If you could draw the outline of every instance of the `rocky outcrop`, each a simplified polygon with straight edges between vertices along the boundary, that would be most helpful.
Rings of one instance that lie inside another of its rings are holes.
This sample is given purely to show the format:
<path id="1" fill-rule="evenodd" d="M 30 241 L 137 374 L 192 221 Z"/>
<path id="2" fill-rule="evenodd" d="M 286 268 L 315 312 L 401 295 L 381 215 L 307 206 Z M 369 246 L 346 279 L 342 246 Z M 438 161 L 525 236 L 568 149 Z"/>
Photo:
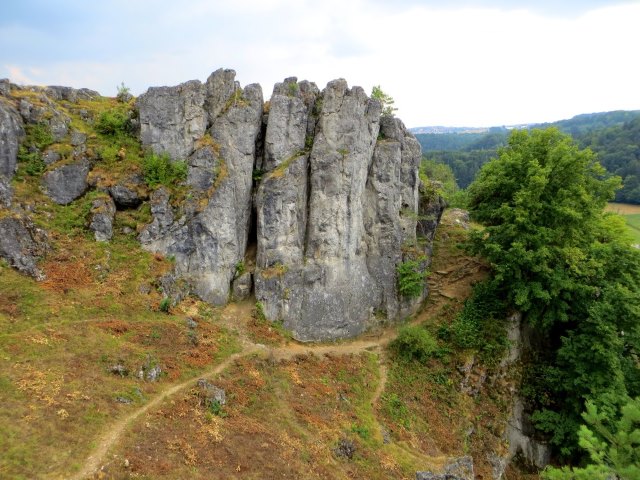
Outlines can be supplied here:
<path id="1" fill-rule="evenodd" d="M 65 205 L 70 203 L 84 194 L 88 187 L 87 177 L 90 169 L 90 164 L 88 160 L 82 160 L 78 162 L 61 166 L 47 172 L 43 175 L 42 182 L 45 192 L 53 201 L 61 205 Z"/>
<path id="2" fill-rule="evenodd" d="M 10 180 L 13 176 L 16 170 L 17 164 L 17 156 L 19 144 L 21 139 L 25 133 L 19 113 L 13 107 L 1 100 L 0 101 L 0 176 L 3 176 Z"/>
<path id="3" fill-rule="evenodd" d="M 176 273 L 188 281 L 199 296 L 205 300 L 220 305 L 227 301 L 236 266 L 244 257 L 248 239 L 251 210 L 251 199 L 257 140 L 261 132 L 263 101 L 260 85 L 250 85 L 241 90 L 236 88 L 233 71 L 225 70 L 215 71 L 204 86 L 198 82 L 188 82 L 178 87 L 151 89 L 138 102 L 140 113 L 142 142 L 158 153 L 165 153 L 175 160 L 190 158 L 188 182 L 201 195 L 174 216 L 166 191 L 158 191 L 152 197 L 153 222 L 139 237 L 146 249 L 174 256 Z M 223 98 L 231 90 L 230 97 Z"/>
<path id="4" fill-rule="evenodd" d="M 10 265 L 19 271 L 33 277 L 38 280 L 43 280 L 45 277 L 44 273 L 38 268 L 37 263 L 38 259 L 44 255 L 48 249 L 48 241 L 46 233 L 42 230 L 36 227 L 28 217 L 19 215 L 0 218 L 0 258 L 4 258 Z"/>
<path id="5" fill-rule="evenodd" d="M 428 266 L 430 242 L 443 205 L 437 196 L 420 204 L 418 168 L 421 156 L 419 144 L 398 119 L 381 116 L 381 106 L 359 87 L 349 88 L 345 80 L 331 81 L 322 93 L 314 84 L 291 77 L 276 85 L 264 117 L 261 87 L 253 85 L 240 89 L 231 70 L 217 70 L 204 84 L 194 80 L 175 87 L 150 88 L 138 101 L 142 143 L 159 154 L 167 154 L 174 160 L 187 160 L 190 195 L 179 205 L 172 205 L 168 190 L 158 189 L 151 197 L 153 221 L 139 236 L 144 248 L 175 257 L 175 274 L 186 280 L 202 299 L 219 305 L 227 302 L 232 284 L 234 297 L 246 298 L 254 282 L 255 294 L 269 320 L 281 320 L 298 340 L 309 341 L 349 337 L 361 333 L 377 318 L 399 319 L 411 313 L 427 293 L 408 300 L 398 295 L 396 269 L 402 261 L 418 259 L 423 270 Z M 255 231 L 256 269 L 236 279 L 236 268 L 244 259 L 251 231 Z M 253 207 L 255 211 L 255 230 L 251 229 Z"/>
<path id="6" fill-rule="evenodd" d="M 305 341 L 333 339 L 358 335 L 382 313 L 392 321 L 408 315 L 424 296 L 409 301 L 398 296 L 396 271 L 398 264 L 413 254 L 422 257 L 424 250 L 416 235 L 418 214 L 420 145 L 399 120 L 381 116 L 380 104 L 368 98 L 359 86 L 349 89 L 345 80 L 332 81 L 321 95 L 308 84 L 289 79 L 275 87 L 271 101 L 265 140 L 264 166 L 267 171 L 257 193 L 257 268 L 255 282 L 256 299 L 262 303 L 267 319 L 281 320 L 297 339 Z"/>

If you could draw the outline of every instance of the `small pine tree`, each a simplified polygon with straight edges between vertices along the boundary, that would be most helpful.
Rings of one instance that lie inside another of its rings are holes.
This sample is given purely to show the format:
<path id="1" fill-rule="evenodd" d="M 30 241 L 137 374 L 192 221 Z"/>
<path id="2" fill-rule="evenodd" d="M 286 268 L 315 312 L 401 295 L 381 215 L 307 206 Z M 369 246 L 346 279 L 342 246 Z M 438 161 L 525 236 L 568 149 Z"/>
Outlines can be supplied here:
<path id="1" fill-rule="evenodd" d="M 371 98 L 378 100 L 382 106 L 382 116 L 389 116 L 393 117 L 397 108 L 393 107 L 394 103 L 395 103 L 393 98 L 381 90 L 380 86 L 378 85 L 373 87 L 371 95 Z"/>

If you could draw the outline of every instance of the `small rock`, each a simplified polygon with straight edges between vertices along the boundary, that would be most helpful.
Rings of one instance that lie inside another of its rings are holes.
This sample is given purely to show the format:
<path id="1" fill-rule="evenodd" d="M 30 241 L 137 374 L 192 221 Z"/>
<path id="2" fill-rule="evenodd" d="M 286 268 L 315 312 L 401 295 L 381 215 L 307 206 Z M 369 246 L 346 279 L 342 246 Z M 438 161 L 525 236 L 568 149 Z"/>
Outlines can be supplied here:
<path id="1" fill-rule="evenodd" d="M 144 188 L 144 180 L 141 175 L 133 175 L 128 177 L 123 181 L 109 188 L 109 192 L 118 207 L 125 209 L 138 207 L 148 196 Z"/>
<path id="2" fill-rule="evenodd" d="M 356 452 L 356 448 L 354 443 L 350 439 L 342 438 L 338 443 L 338 445 L 334 448 L 334 452 L 338 457 L 345 458 L 351 460 Z"/>
<path id="3" fill-rule="evenodd" d="M 218 387 L 212 384 L 204 379 L 198 379 L 197 384 L 200 390 L 199 395 L 201 399 L 201 403 L 208 406 L 214 403 L 218 403 L 220 405 L 226 405 L 226 394 L 225 390 Z"/>
<path id="4" fill-rule="evenodd" d="M 150 293 L 152 289 L 150 285 L 148 284 L 140 284 L 138 288 L 139 293 L 146 295 L 150 294 Z"/>
<path id="5" fill-rule="evenodd" d="M 83 145 L 85 144 L 87 139 L 87 135 L 84 133 L 78 131 L 74 131 L 71 133 L 71 137 L 70 142 L 72 146 L 78 146 Z"/>
<path id="6" fill-rule="evenodd" d="M 116 210 L 115 204 L 110 196 L 105 198 L 100 198 L 93 201 L 92 205 L 90 229 L 94 232 L 95 239 L 102 242 L 111 240 L 113 233 L 113 226 Z"/>
<path id="7" fill-rule="evenodd" d="M 43 160 L 46 165 L 50 165 L 57 162 L 61 159 L 61 155 L 57 152 L 53 150 L 48 150 L 44 153 L 43 158 Z"/>
<path id="8" fill-rule="evenodd" d="M 130 466 L 130 461 L 127 459 L 125 459 L 123 463 L 124 468 L 129 468 Z"/>
<path id="9" fill-rule="evenodd" d="M 130 235 L 130 234 L 134 233 L 134 230 L 131 228 L 127 226 L 123 227 L 122 226 L 121 232 L 126 235 Z"/>
<path id="10" fill-rule="evenodd" d="M 121 364 L 117 364 L 112 366 L 109 368 L 110 373 L 119 375 L 122 377 L 127 376 L 129 372 L 128 373 L 128 369 L 123 365 Z"/>
<path id="11" fill-rule="evenodd" d="M 120 396 L 118 396 L 117 398 L 116 396 L 116 401 L 120 403 L 127 404 L 131 404 L 132 402 L 132 400 L 128 398 Z"/>
<path id="12" fill-rule="evenodd" d="M 445 466 L 442 473 L 434 473 L 430 471 L 422 471 L 416 472 L 416 480 L 474 480 L 473 461 L 472 456 L 465 456 L 453 460 Z"/>
<path id="13" fill-rule="evenodd" d="M 162 371 L 160 367 L 156 365 L 148 370 L 145 377 L 147 381 L 157 381 L 161 375 Z"/>
<path id="14" fill-rule="evenodd" d="M 45 255 L 49 248 L 47 233 L 36 227 L 29 217 L 16 217 L 8 216 L 0 219 L 0 258 L 4 258 L 10 265 L 19 271 L 33 277 L 38 280 L 44 280 L 45 276 L 41 270 L 37 267 L 37 262 L 39 258 Z"/>
<path id="15" fill-rule="evenodd" d="M 245 272 L 232 281 L 232 288 L 233 298 L 238 301 L 244 300 L 250 297 L 252 290 L 253 284 L 253 280 L 251 272 Z"/>
<path id="16" fill-rule="evenodd" d="M 194 329 L 198 326 L 198 324 L 193 318 L 189 317 L 186 318 L 186 323 L 189 328 Z"/>

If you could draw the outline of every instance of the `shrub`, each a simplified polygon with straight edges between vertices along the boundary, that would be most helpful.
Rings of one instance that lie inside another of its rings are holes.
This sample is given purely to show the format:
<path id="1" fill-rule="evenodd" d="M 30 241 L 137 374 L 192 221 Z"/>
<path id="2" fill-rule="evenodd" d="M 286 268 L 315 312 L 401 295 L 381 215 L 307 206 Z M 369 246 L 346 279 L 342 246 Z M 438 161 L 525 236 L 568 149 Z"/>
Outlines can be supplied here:
<path id="1" fill-rule="evenodd" d="M 187 172 L 187 164 L 183 161 L 171 161 L 170 157 L 166 154 L 156 155 L 158 154 L 150 153 L 143 158 L 143 172 L 146 183 L 151 187 L 155 187 L 159 185 L 170 186 L 186 180 Z"/>
<path id="2" fill-rule="evenodd" d="M 390 345 L 393 351 L 400 357 L 406 360 L 416 360 L 422 363 L 426 362 L 434 355 L 438 348 L 437 342 L 427 330 L 419 326 L 405 326 L 400 331 L 397 338 Z"/>
<path id="3" fill-rule="evenodd" d="M 122 108 L 114 108 L 101 112 L 95 124 L 95 130 L 102 134 L 109 136 L 128 135 L 132 133 L 132 125 L 129 110 Z"/>
<path id="4" fill-rule="evenodd" d="M 408 260 L 403 262 L 397 266 L 398 282 L 398 287 L 400 295 L 407 298 L 414 298 L 418 297 L 423 293 L 425 285 L 425 280 L 427 273 L 424 269 L 424 265 L 425 257 L 421 257 L 414 260 Z"/>
<path id="5" fill-rule="evenodd" d="M 171 302 L 170 298 L 166 297 L 161 300 L 161 301 L 159 305 L 159 309 L 161 312 L 168 313 L 170 308 Z"/>

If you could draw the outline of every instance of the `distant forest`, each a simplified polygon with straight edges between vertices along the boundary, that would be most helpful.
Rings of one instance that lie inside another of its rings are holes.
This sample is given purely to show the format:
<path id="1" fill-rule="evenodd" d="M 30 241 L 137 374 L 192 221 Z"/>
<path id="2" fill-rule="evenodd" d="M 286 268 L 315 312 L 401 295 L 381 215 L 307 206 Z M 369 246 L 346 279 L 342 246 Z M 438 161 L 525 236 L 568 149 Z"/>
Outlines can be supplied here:
<path id="1" fill-rule="evenodd" d="M 530 128 L 542 128 L 555 127 L 566 133 L 572 135 L 580 148 L 589 147 L 597 154 L 600 162 L 610 173 L 622 177 L 624 187 L 616 193 L 615 201 L 640 204 L 640 111 L 614 111 L 610 112 L 578 115 L 570 119 L 552 123 L 531 125 Z M 498 148 L 506 144 L 510 130 L 503 127 L 495 127 L 484 133 L 465 133 L 419 134 L 415 135 L 422 146 L 424 157 L 448 165 L 452 169 L 459 187 L 466 188 L 474 179 L 480 167 L 490 159 L 496 156 Z"/>

